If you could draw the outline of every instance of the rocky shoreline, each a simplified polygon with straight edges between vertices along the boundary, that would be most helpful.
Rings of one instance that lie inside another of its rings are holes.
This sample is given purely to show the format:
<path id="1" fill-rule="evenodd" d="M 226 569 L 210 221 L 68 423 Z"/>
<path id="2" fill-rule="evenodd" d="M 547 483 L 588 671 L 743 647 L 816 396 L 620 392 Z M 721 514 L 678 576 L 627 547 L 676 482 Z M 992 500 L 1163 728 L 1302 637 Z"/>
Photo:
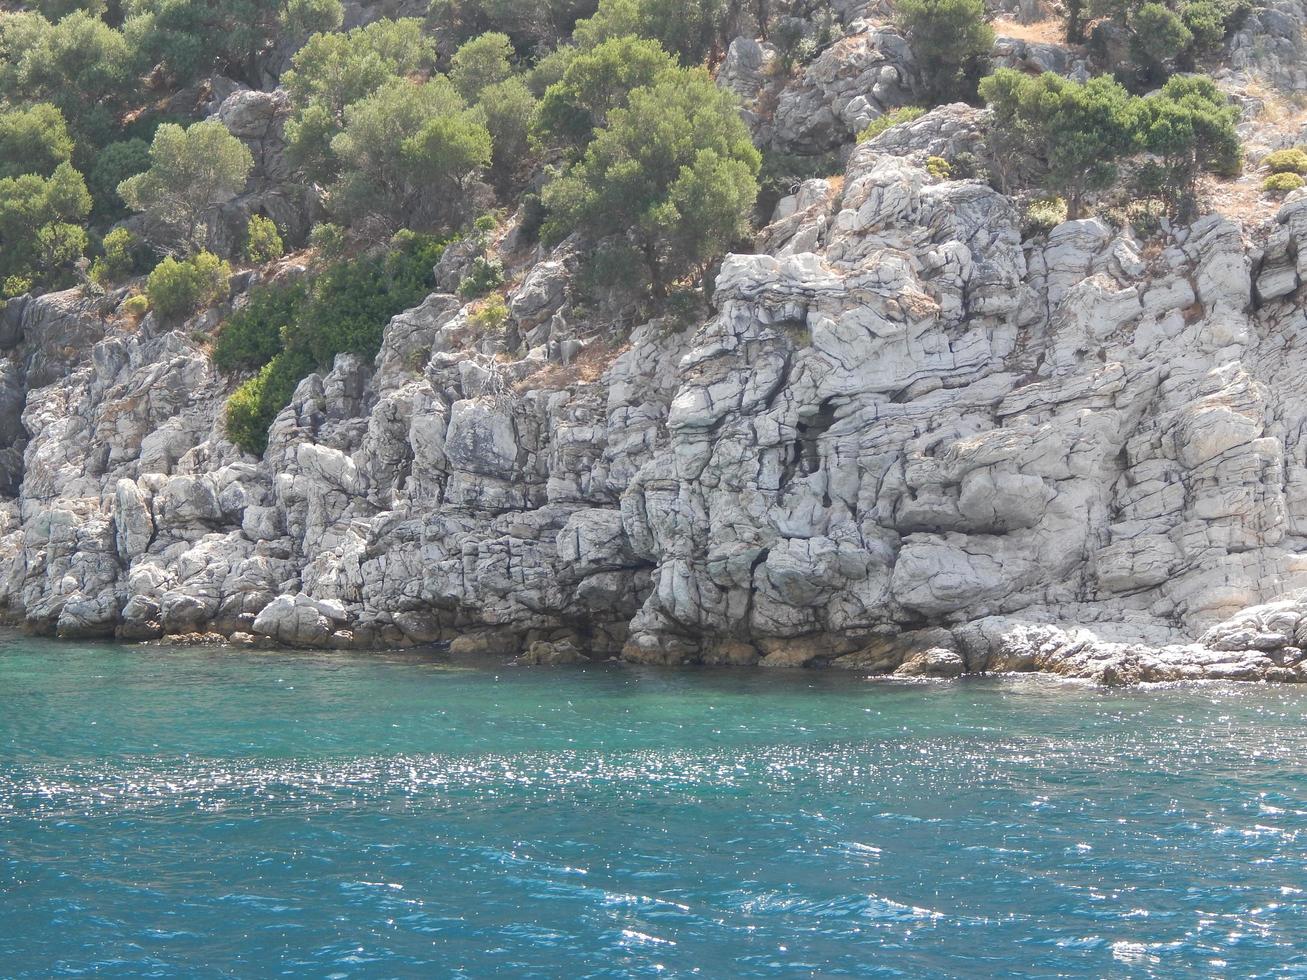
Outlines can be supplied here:
<path id="1" fill-rule="evenodd" d="M 1037 670 L 1111 683 L 1198 678 L 1303 680 L 1298 594 L 1307 584 L 1307 355 L 1302 285 L 1307 261 L 1307 192 L 1292 193 L 1272 221 L 1246 222 L 1212 214 L 1146 238 L 1096 217 L 1024 237 L 1014 202 L 982 182 L 929 172 L 928 155 L 984 152 L 985 113 L 953 104 L 856 146 L 841 176 L 806 181 L 780 202 L 754 253 L 725 258 L 708 319 L 596 324 L 577 294 L 578 241 L 549 250 L 521 243 L 515 216 L 493 242 L 507 269 L 505 330 L 486 333 L 454 290 L 477 253 L 455 246 L 441 259 L 432 296 L 391 320 L 375 360 L 349 355 L 304 380 L 272 426 L 264 458 L 246 456 L 224 436 L 222 406 L 238 380 L 218 373 L 209 354 L 212 335 L 259 274 L 236 276 L 230 303 L 177 326 L 123 315 L 124 291 L 99 296 L 75 290 L 9 302 L 0 322 L 0 554 L 0 604 L 11 618 L 44 635 L 145 640 L 208 633 L 302 647 L 384 648 L 445 642 L 550 663 L 585 656 L 664 664 L 824 665 L 906 676 Z M 278 100 L 238 90 L 216 115 L 253 140 L 256 159 L 278 160 Z M 263 276 L 296 274 L 293 259 Z M 801 77 L 794 91 L 825 99 Z"/>

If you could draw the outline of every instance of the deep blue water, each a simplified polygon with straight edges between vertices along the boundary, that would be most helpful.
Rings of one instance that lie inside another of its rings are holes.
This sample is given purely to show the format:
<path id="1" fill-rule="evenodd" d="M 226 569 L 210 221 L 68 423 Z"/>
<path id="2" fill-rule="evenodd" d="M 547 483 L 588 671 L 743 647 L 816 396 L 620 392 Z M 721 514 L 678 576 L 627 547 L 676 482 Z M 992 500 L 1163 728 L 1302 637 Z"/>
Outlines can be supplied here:
<path id="1" fill-rule="evenodd" d="M 59 644 L 12 638 L 0 643 L 0 975 L 621 977 L 940 976 L 1307 977 L 1307 688 L 1232 685 L 1108 691 L 1039 679 L 890 685 L 833 673 L 484 668 L 423 656 L 304 654 Z"/>

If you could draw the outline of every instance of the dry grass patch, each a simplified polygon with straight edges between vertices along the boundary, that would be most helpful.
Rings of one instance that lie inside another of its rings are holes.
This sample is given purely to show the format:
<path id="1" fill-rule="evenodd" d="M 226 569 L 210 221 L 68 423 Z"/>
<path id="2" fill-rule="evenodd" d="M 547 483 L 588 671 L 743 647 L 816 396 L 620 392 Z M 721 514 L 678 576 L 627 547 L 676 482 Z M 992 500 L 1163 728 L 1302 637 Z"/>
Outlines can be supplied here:
<path id="1" fill-rule="evenodd" d="M 1051 18 L 1028 24 L 1024 24 L 1006 17 L 994 18 L 992 26 L 997 36 L 1011 38 L 1032 43 L 1051 44 L 1063 47 L 1068 47 L 1065 41 L 1065 25 L 1061 19 Z"/>
<path id="2" fill-rule="evenodd" d="M 589 344 L 568 364 L 552 362 L 518 380 L 513 387 L 518 392 L 533 390 L 560 390 L 575 384 L 592 384 L 599 381 L 604 373 L 617 357 L 629 349 L 629 343 L 614 343 L 608 340 L 595 339 Z"/>

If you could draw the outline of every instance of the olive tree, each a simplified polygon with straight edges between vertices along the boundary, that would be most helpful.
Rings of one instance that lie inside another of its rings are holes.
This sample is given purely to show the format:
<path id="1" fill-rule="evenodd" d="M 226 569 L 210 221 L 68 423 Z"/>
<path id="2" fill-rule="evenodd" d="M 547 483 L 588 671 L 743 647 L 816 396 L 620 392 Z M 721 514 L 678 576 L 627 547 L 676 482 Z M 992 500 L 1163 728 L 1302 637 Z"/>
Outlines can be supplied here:
<path id="1" fill-rule="evenodd" d="M 250 150 L 218 121 L 204 121 L 184 128 L 175 124 L 164 124 L 157 129 L 149 151 L 150 165 L 148 170 L 127 179 L 119 185 L 118 193 L 129 207 L 146 214 L 150 227 L 149 236 L 156 245 L 192 252 L 202 247 L 204 240 L 204 218 L 211 208 L 234 197 L 243 189 L 253 162 Z"/>

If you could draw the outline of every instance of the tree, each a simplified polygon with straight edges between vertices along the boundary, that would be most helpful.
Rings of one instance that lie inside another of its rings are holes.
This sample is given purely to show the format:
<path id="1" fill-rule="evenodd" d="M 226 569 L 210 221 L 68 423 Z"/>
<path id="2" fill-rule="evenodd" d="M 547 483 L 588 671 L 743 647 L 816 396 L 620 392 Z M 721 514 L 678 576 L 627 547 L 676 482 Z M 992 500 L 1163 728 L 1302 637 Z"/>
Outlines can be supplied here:
<path id="1" fill-rule="evenodd" d="M 491 139 L 492 151 L 490 169 L 495 185 L 501 192 L 507 190 L 529 156 L 529 137 L 537 111 L 537 101 L 520 79 L 513 78 L 488 86 L 482 90 L 478 107 L 484 118 L 486 127 Z"/>
<path id="2" fill-rule="evenodd" d="M 150 150 L 150 169 L 122 182 L 117 189 L 123 200 L 135 210 L 145 212 L 155 228 L 151 237 L 157 244 L 173 246 L 188 252 L 202 247 L 204 237 L 203 218 L 212 207 L 234 197 L 243 189 L 253 162 L 249 149 L 218 121 L 194 123 L 187 130 L 175 124 L 164 124 L 157 129 Z"/>
<path id="3" fill-rule="evenodd" d="M 86 232 L 81 225 L 91 208 L 91 199 L 81 175 L 66 161 L 56 167 L 50 177 L 28 174 L 0 179 L 0 278 L 5 284 L 4 291 L 10 295 L 33 288 L 59 287 L 68 283 L 73 263 L 83 255 L 87 242 Z"/>
<path id="4" fill-rule="evenodd" d="M 507 34 L 492 32 L 483 34 L 464 43 L 452 57 L 449 77 L 456 90 L 469 103 L 476 102 L 486 87 L 506 80 L 512 76 L 513 49 Z"/>
<path id="5" fill-rule="evenodd" d="M 1130 55 L 1143 72 L 1145 84 L 1153 84 L 1165 80 L 1171 73 L 1179 59 L 1187 53 L 1195 38 L 1178 15 L 1160 3 L 1150 2 L 1140 7 L 1130 19 Z"/>
<path id="6" fill-rule="evenodd" d="M 580 148 L 588 141 L 594 129 L 605 124 L 609 112 L 626 104 L 630 91 L 650 84 L 666 73 L 675 70 L 675 61 L 655 41 L 626 36 L 604 41 L 572 58 L 561 78 L 544 92 L 536 125 L 539 133 L 555 142 Z"/>
<path id="7" fill-rule="evenodd" d="M 441 40 L 442 51 L 456 48 L 467 40 L 487 32 L 501 32 L 509 36 L 515 50 L 525 53 L 553 47 L 570 34 L 577 18 L 590 16 L 595 10 L 596 0 L 535 0 L 527 4 L 520 0 L 432 0 L 428 12 L 428 21 Z"/>
<path id="8" fill-rule="evenodd" d="M 398 78 L 345 110 L 345 129 L 332 140 L 331 149 L 339 164 L 341 177 L 331 189 L 331 209 L 358 228 L 370 225 L 386 235 L 401 227 L 420 229 L 455 223 L 464 216 L 467 183 L 491 162 L 491 138 L 480 113 L 469 109 L 446 77 L 438 76 L 420 85 Z"/>
<path id="9" fill-rule="evenodd" d="M 118 193 L 118 187 L 124 180 L 150 169 L 150 144 L 143 139 L 128 139 L 110 143 L 97 154 L 95 161 L 87 175 L 87 183 L 93 199 L 97 219 L 115 219 L 127 213 L 125 203 Z"/>
<path id="10" fill-rule="evenodd" d="M 1143 148 L 1160 158 L 1160 172 L 1155 173 L 1153 182 L 1172 214 L 1182 214 L 1192 208 L 1199 174 L 1211 173 L 1229 176 L 1238 173 L 1242 163 L 1242 149 L 1236 127 L 1240 112 L 1207 76 L 1178 76 L 1168 81 L 1161 91 L 1139 100 L 1140 112 L 1137 123 Z"/>
<path id="11" fill-rule="evenodd" d="M 280 39 L 300 43 L 312 32 L 336 30 L 344 17 L 340 0 L 223 0 L 215 3 L 204 0 L 130 0 L 130 13 L 123 28 L 143 58 L 179 85 L 217 70 L 255 85 L 261 81 L 263 61 Z"/>
<path id="12" fill-rule="evenodd" d="M 0 54 L 4 55 L 4 67 L 0 69 L 3 92 L 12 102 L 47 101 L 60 108 L 78 148 L 103 145 L 116 125 L 116 115 L 136 77 L 136 58 L 124 35 L 81 9 L 52 24 L 35 14 L 4 15 L 0 20 Z"/>
<path id="13" fill-rule="evenodd" d="M 897 24 L 904 30 L 920 72 L 925 93 L 938 104 L 955 100 L 969 101 L 975 97 L 977 83 L 987 66 L 994 39 L 993 28 L 986 22 L 984 0 L 899 0 L 895 15 Z"/>
<path id="14" fill-rule="evenodd" d="M 658 41 L 665 49 L 678 57 L 686 65 L 698 65 L 708 60 L 717 61 L 727 20 L 725 5 L 721 0 L 601 0 L 593 16 L 576 24 L 573 41 L 582 50 L 592 49 L 607 40 L 634 35 Z"/>
<path id="15" fill-rule="evenodd" d="M 577 229 L 595 237 L 625 234 L 642 254 L 655 296 L 664 296 L 668 280 L 694 268 L 700 272 L 747 228 L 747 217 L 757 195 L 760 158 L 739 115 L 733 95 L 717 88 L 706 71 L 697 69 L 671 72 L 648 87 L 631 92 L 627 107 L 613 110 L 580 161 L 545 188 L 545 202 L 552 212 L 545 232 L 555 238 Z"/>
<path id="16" fill-rule="evenodd" d="M 1098 77 L 1081 84 L 1049 72 L 1032 77 L 1010 69 L 1001 69 L 980 83 L 980 94 L 993 111 L 993 134 L 1000 151 L 997 156 L 1010 160 L 1019 154 L 1035 162 L 1047 191 L 1066 198 L 1069 217 L 1080 218 L 1086 193 L 1109 188 L 1116 178 L 1118 160 L 1134 151 L 1138 142 L 1134 101 L 1123 87 L 1108 77 Z"/>
<path id="17" fill-rule="evenodd" d="M 434 52 L 417 19 L 383 20 L 341 34 L 327 33 L 314 35 L 294 56 L 292 69 L 283 74 L 281 81 L 290 95 L 295 111 L 285 127 L 288 158 L 310 179 L 326 183 L 336 176 L 335 160 L 330 151 L 331 141 L 344 127 L 346 107 L 369 96 L 390 80 L 419 71 L 434 60 Z"/>
<path id="18" fill-rule="evenodd" d="M 39 103 L 28 108 L 0 113 L 0 178 L 29 173 L 48 175 L 61 163 L 71 160 L 73 143 L 61 112 L 50 103 Z"/>

